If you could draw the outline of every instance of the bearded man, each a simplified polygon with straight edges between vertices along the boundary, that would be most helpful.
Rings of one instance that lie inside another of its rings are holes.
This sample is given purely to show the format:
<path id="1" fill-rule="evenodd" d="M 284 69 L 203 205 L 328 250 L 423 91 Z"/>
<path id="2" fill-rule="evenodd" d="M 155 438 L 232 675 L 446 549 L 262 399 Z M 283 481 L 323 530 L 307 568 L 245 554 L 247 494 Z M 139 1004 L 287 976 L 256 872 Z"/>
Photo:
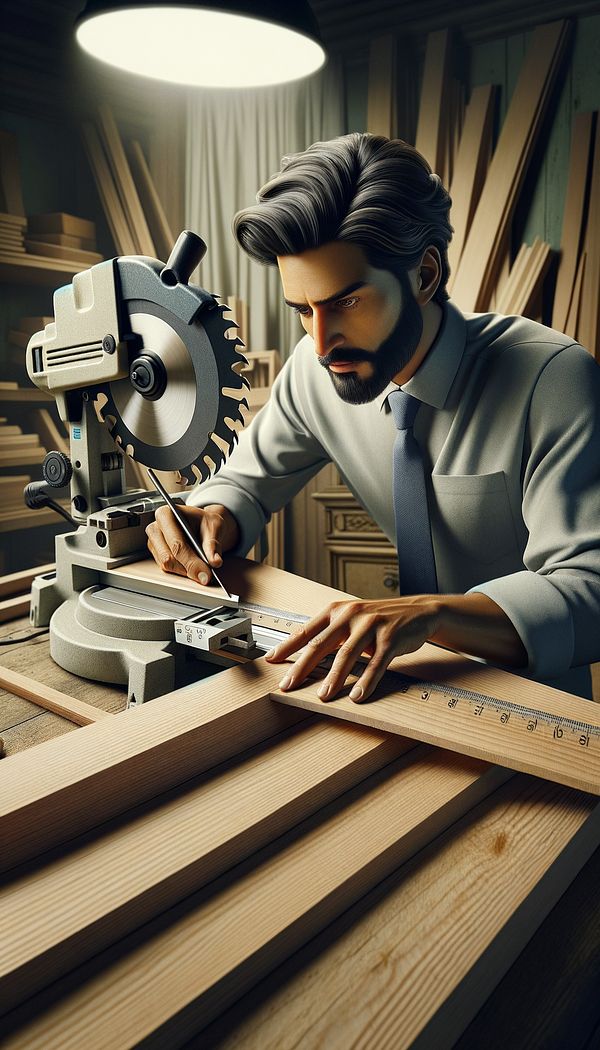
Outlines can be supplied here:
<path id="1" fill-rule="evenodd" d="M 403 141 L 354 132 L 283 159 L 282 170 L 259 192 L 256 205 L 236 214 L 233 234 L 253 259 L 279 268 L 285 301 L 299 315 L 305 332 L 274 384 L 269 402 L 247 428 L 223 470 L 191 494 L 185 514 L 201 539 L 209 564 L 199 561 L 167 507 L 161 508 L 148 532 L 149 549 L 161 568 L 206 582 L 226 551 L 243 555 L 253 546 L 272 513 L 286 504 L 329 461 L 336 463 L 349 489 L 398 549 L 400 597 L 332 603 L 268 656 L 275 663 L 304 647 L 280 688 L 297 687 L 328 652 L 336 654 L 319 695 L 334 700 L 361 652 L 371 655 L 350 695 L 355 701 L 367 700 L 394 656 L 414 651 L 428 640 L 590 697 L 589 663 L 600 659 L 600 371 L 589 353 L 566 336 L 531 320 L 488 313 L 465 315 L 447 296 L 450 196 L 419 152 Z"/>

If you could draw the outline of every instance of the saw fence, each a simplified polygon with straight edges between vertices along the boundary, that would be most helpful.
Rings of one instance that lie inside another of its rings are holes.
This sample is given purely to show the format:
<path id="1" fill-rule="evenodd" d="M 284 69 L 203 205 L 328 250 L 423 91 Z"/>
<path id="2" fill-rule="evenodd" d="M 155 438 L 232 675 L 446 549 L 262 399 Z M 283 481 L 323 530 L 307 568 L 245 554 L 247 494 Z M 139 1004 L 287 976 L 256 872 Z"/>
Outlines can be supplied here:
<path id="1" fill-rule="evenodd" d="M 397 924 L 385 933 L 393 969 L 378 968 L 357 949 L 351 974 L 369 993 L 357 1019 L 343 972 L 329 977 L 329 987 L 312 991 L 300 1012 L 291 1008 L 272 1045 L 328 1046 L 365 1045 L 451 1045 L 600 842 L 600 811 L 596 797 L 509 771 L 501 766 L 330 717 L 336 705 L 322 705 L 319 716 L 275 699 L 282 668 L 260 660 L 230 668 L 207 680 L 31 748 L 0 763 L 0 817 L 3 935 L 0 977 L 3 1045 L 10 1048 L 181 1046 L 198 1035 L 201 1046 L 232 1004 L 388 877 L 399 895 Z M 292 592 L 307 615 L 341 593 L 268 567 L 244 563 L 241 599 L 279 607 Z M 430 675 L 438 650 L 428 645 L 410 660 L 412 672 Z M 445 653 L 444 676 L 462 675 L 470 661 Z M 478 680 L 491 692 L 499 674 L 477 664 Z"/>

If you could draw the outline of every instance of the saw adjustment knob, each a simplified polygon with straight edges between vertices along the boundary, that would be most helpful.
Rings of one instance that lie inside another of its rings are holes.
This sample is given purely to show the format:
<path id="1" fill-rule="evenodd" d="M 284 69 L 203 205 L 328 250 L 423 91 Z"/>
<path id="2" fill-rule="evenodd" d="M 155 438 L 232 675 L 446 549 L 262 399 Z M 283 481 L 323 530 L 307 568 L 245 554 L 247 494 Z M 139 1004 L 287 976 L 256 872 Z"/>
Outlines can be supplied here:
<path id="1" fill-rule="evenodd" d="M 57 450 L 54 450 L 47 453 L 42 464 L 42 470 L 43 478 L 49 486 L 58 488 L 66 486 L 72 478 L 73 470 L 71 462 L 67 455 Z"/>

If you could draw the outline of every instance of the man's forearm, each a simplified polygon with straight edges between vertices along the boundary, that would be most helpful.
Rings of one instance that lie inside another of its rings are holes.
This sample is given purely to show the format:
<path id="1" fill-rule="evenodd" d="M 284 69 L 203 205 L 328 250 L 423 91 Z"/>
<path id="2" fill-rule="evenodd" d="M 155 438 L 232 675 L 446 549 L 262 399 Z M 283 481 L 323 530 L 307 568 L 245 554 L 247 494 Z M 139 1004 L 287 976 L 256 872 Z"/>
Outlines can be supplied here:
<path id="1" fill-rule="evenodd" d="M 464 595 L 441 595 L 435 597 L 439 618 L 435 633 L 430 636 L 431 641 L 448 648 L 486 659 L 496 663 L 517 668 L 525 667 L 528 662 L 527 652 L 513 624 L 501 608 L 489 596 L 479 593 Z"/>

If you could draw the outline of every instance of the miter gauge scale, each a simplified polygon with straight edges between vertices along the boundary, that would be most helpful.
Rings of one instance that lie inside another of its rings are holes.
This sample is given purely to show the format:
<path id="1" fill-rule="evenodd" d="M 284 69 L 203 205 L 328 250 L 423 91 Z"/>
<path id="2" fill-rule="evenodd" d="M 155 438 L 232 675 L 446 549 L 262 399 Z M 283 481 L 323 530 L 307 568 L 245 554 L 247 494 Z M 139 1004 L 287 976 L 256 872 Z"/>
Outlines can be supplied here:
<path id="1" fill-rule="evenodd" d="M 205 480 L 223 464 L 244 421 L 246 378 L 239 373 L 245 363 L 239 339 L 226 337 L 236 323 L 226 318 L 216 296 L 187 282 L 206 251 L 206 244 L 189 230 L 181 234 L 166 265 L 147 257 L 122 257 L 103 262 L 75 276 L 72 283 L 55 291 L 53 321 L 30 339 L 26 357 L 29 376 L 37 386 L 53 394 L 70 436 L 70 455 L 52 451 L 43 468 L 47 487 L 70 485 L 71 513 L 77 531 L 56 537 L 56 573 L 36 580 L 32 592 L 31 619 L 36 626 L 50 625 L 50 650 L 55 661 L 70 671 L 96 680 L 127 683 L 130 700 L 141 702 L 175 688 L 182 663 L 189 662 L 190 648 L 176 645 L 174 621 L 204 619 L 206 653 L 220 640 L 250 646 L 250 620 L 238 613 L 236 596 L 172 594 L 167 575 L 150 589 L 112 577 L 115 569 L 147 554 L 145 530 L 163 499 L 152 489 L 126 490 L 125 456 L 158 471 L 178 471 L 183 486 Z"/>

